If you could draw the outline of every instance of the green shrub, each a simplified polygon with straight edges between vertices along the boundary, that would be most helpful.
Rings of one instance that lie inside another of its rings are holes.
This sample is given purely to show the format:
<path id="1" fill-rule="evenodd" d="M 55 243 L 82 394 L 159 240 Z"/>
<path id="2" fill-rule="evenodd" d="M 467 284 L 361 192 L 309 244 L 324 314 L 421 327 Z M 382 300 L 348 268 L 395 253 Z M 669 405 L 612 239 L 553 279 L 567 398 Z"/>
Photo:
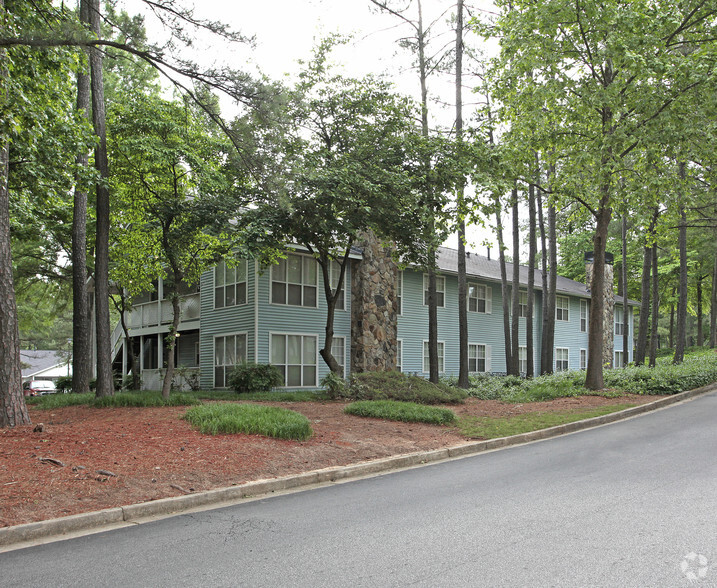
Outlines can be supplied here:
<path id="1" fill-rule="evenodd" d="M 62 376 L 56 379 L 55 385 L 59 393 L 67 393 L 72 392 L 72 376 Z"/>
<path id="2" fill-rule="evenodd" d="M 237 365 L 230 374 L 228 379 L 229 385 L 234 391 L 240 394 L 271 391 L 275 387 L 280 386 L 283 382 L 283 378 L 281 372 L 274 366 L 270 364 L 260 364 L 244 363 L 246 364 Z"/>
<path id="3" fill-rule="evenodd" d="M 225 433 L 230 434 L 240 433 L 261 435 L 283 439 L 306 440 L 313 434 L 309 421 L 305 416 L 293 411 L 275 407 L 250 404 L 214 404 L 200 406 L 189 409 L 183 417 L 202 433 L 213 434 Z"/>
<path id="4" fill-rule="evenodd" d="M 335 400 L 339 398 L 347 396 L 348 385 L 346 381 L 336 373 L 329 371 L 320 381 L 321 386 L 326 389 L 326 393 L 330 398 Z"/>
<path id="5" fill-rule="evenodd" d="M 366 400 L 354 402 L 344 409 L 344 413 L 356 416 L 378 418 L 387 420 L 445 425 L 454 423 L 457 418 L 454 412 L 448 409 L 402 401 L 386 400 Z"/>
<path id="6" fill-rule="evenodd" d="M 411 376 L 395 371 L 389 372 L 365 372 L 352 375 L 346 397 L 357 400 L 397 400 L 407 402 L 415 402 L 421 404 L 458 404 L 464 402 L 468 395 L 466 391 L 440 383 L 436 385 L 423 378 L 416 376 Z"/>

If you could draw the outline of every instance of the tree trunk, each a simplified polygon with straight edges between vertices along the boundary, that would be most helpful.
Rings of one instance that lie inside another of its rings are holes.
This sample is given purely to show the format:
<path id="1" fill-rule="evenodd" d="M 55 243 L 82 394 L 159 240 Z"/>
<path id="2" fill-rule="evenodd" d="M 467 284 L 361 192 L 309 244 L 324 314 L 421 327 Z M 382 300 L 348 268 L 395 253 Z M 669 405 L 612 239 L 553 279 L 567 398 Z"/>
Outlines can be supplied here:
<path id="1" fill-rule="evenodd" d="M 627 219 L 625 213 L 622 216 L 622 266 L 621 270 L 622 282 L 622 288 L 621 292 L 623 299 L 623 367 L 626 367 L 629 361 L 629 308 L 628 301 L 627 272 Z"/>
<path id="2" fill-rule="evenodd" d="M 9 209 L 9 144 L 0 142 L 0 427 L 11 427 L 31 423 L 22 390 L 22 380 L 20 358 L 19 328 L 12 269 L 11 243 Z M 8 99 L 4 82 L 9 75 L 6 61 L 6 52 L 0 49 L 0 97 L 4 103 Z M 4 0 L 0 0 L 0 14 L 5 15 Z"/>
<path id="3" fill-rule="evenodd" d="M 652 247 L 652 306 L 651 329 L 650 340 L 649 363 L 649 367 L 655 367 L 656 363 L 656 357 L 658 345 L 659 300 L 659 283 L 658 266 L 657 245 L 655 241 Z"/>
<path id="4" fill-rule="evenodd" d="M 668 348 L 674 348 L 674 344 L 675 336 L 674 338 L 675 328 L 675 306 L 674 302 L 671 302 L 670 307 L 670 318 L 668 338 Z M 676 293 L 676 290 L 673 286 L 672 292 L 673 300 Z"/>
<path id="5" fill-rule="evenodd" d="M 175 370 L 175 350 L 177 342 L 178 332 L 178 328 L 181 318 L 181 313 L 180 298 L 177 289 L 177 281 L 175 280 L 170 293 L 170 298 L 172 303 L 173 315 L 172 321 L 169 332 L 165 338 L 167 353 L 167 364 L 165 374 L 163 380 L 161 393 L 164 400 L 168 400 L 170 396 L 172 383 Z"/>
<path id="6" fill-rule="evenodd" d="M 501 295 L 503 318 L 504 343 L 506 370 L 510 374 L 512 363 L 511 327 L 510 325 L 507 274 L 505 258 L 503 233 L 502 231 L 501 204 L 498 196 L 495 197 L 496 232 L 498 243 L 499 261 L 501 277 Z"/>
<path id="7" fill-rule="evenodd" d="M 438 348 L 437 317 L 436 277 L 434 265 L 431 265 L 428 269 L 429 292 L 428 297 L 429 325 L 429 381 L 435 384 L 439 382 Z M 435 250 L 431 255 L 431 259 L 435 260 Z"/>
<path id="8" fill-rule="evenodd" d="M 538 221 L 541 244 L 541 280 L 542 290 L 541 303 L 542 317 L 541 340 L 540 373 L 545 375 L 552 372 L 547 370 L 549 365 L 552 369 L 552 358 L 548 361 L 546 341 L 549 329 L 548 322 L 548 295 L 549 291 L 548 268 L 548 250 L 546 240 L 546 234 L 543 210 L 542 195 L 542 189 L 538 187 L 537 196 L 537 205 Z"/>
<path id="9" fill-rule="evenodd" d="M 717 237 L 715 240 L 714 255 L 715 257 L 712 278 L 712 287 L 710 309 L 710 347 L 714 349 L 717 345 Z M 717 236 L 717 230 L 715 232 Z"/>
<path id="10" fill-rule="evenodd" d="M 528 190 L 529 234 L 528 278 L 527 291 L 526 341 L 527 366 L 526 367 L 526 378 L 532 378 L 535 372 L 534 359 L 534 337 L 533 328 L 534 310 L 535 269 L 536 247 L 536 221 L 535 198 L 535 186 L 531 184 Z"/>
<path id="11" fill-rule="evenodd" d="M 687 222 L 684 202 L 681 198 L 679 209 L 680 218 L 679 223 L 679 255 L 680 261 L 679 284 L 677 315 L 677 328 L 675 350 L 673 360 L 673 364 L 679 364 L 683 362 L 686 343 L 687 296 L 687 288 L 688 284 L 687 271 Z M 680 162 L 680 178 L 684 184 L 685 176 L 685 164 Z"/>
<path id="12" fill-rule="evenodd" d="M 697 340 L 696 345 L 701 348 L 704 344 L 703 323 L 703 303 L 702 298 L 703 292 L 702 283 L 705 276 L 698 275 L 696 281 L 697 310 Z"/>
<path id="13" fill-rule="evenodd" d="M 463 388 L 469 388 L 468 342 L 467 289 L 465 244 L 466 236 L 464 188 L 464 182 L 460 181 L 457 191 L 457 205 L 459 217 L 458 242 L 458 294 L 459 346 L 459 364 L 458 387 Z M 457 14 L 456 27 L 456 52 L 455 75 L 456 113 L 455 126 L 457 143 L 461 144 L 463 132 L 462 105 L 462 69 L 463 47 L 463 0 L 458 0 L 456 7 Z"/>
<path id="14" fill-rule="evenodd" d="M 549 258 L 548 281 L 548 288 L 546 308 L 546 315 L 544 319 L 544 339 L 546 366 L 542 373 L 552 374 L 554 370 L 554 351 L 555 329 L 556 297 L 557 275 L 557 248 L 556 225 L 556 210 L 554 205 L 550 205 L 548 209 L 548 252 Z"/>
<path id="15" fill-rule="evenodd" d="M 591 302 L 589 319 L 588 350 L 588 358 L 585 387 L 591 390 L 599 390 L 604 387 L 603 372 L 603 353 L 604 323 L 603 318 L 605 303 L 604 297 L 605 259 L 608 226 L 610 221 L 611 211 L 608 205 L 609 198 L 607 186 L 603 186 L 603 195 L 597 218 L 597 224 L 593 240 L 593 252 L 594 258 L 591 285 Z"/>
<path id="16" fill-rule="evenodd" d="M 77 174 L 73 203 L 72 246 L 73 292 L 73 310 L 72 391 L 78 393 L 88 393 L 91 376 L 91 330 L 89 300 L 87 289 L 87 191 L 80 184 L 83 180 Z M 77 76 L 77 109 L 89 120 L 91 115 L 90 110 L 90 77 L 87 71 L 80 70 Z M 87 0 L 83 0 L 80 5 L 81 22 L 89 23 L 89 8 Z M 76 163 L 78 167 L 87 168 L 89 164 L 89 155 L 86 151 L 77 155 Z"/>
<path id="17" fill-rule="evenodd" d="M 513 239 L 513 256 L 511 294 L 511 307 L 512 311 L 511 322 L 511 364 L 508 370 L 508 374 L 518 376 L 520 372 L 519 367 L 519 296 L 520 292 L 519 273 L 520 268 L 519 264 L 520 244 L 518 193 L 517 182 L 512 190 L 512 217 Z"/>
<path id="18" fill-rule="evenodd" d="M 95 165 L 100 177 L 96 187 L 96 201 L 95 288 L 95 308 L 97 363 L 97 381 L 96 396 L 100 397 L 113 395 L 114 389 L 112 370 L 110 317 L 109 312 L 109 244 L 110 211 L 108 183 L 109 179 L 109 171 L 107 155 L 104 92 L 102 65 L 103 61 L 102 52 L 96 48 L 90 48 L 90 58 L 91 86 L 93 123 L 98 142 L 95 151 Z M 100 36 L 100 0 L 89 0 L 89 14 L 92 32 Z"/>
<path id="19" fill-rule="evenodd" d="M 655 233 L 655 226 L 659 209 L 656 209 L 649 226 L 643 253 L 643 262 L 641 282 L 641 295 L 640 318 L 638 330 L 638 336 L 636 344 L 635 361 L 635 365 L 640 365 L 644 364 L 646 358 L 650 308 L 650 292 L 651 262 L 652 248 L 648 239 L 654 243 Z"/>
<path id="20" fill-rule="evenodd" d="M 348 262 L 348 256 L 350 252 L 351 246 L 349 245 L 346 250 L 341 266 L 340 273 L 336 289 L 332 288 L 329 269 L 331 261 L 326 253 L 320 254 L 319 261 L 319 267 L 321 268 L 324 286 L 324 294 L 327 305 L 327 314 L 325 328 L 325 334 L 324 345 L 319 353 L 331 371 L 337 375 L 341 375 L 341 367 L 332 353 L 332 349 L 334 334 L 334 323 L 336 303 L 343 287 L 346 266 Z"/>

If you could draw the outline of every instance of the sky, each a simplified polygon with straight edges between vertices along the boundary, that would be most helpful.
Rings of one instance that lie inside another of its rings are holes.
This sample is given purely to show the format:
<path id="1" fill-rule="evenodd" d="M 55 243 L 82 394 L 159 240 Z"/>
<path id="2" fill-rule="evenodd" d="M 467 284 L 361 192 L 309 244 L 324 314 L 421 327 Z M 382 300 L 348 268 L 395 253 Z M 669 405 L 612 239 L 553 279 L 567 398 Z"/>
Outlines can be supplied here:
<path id="1" fill-rule="evenodd" d="M 316 41 L 334 32 L 353 36 L 345 48 L 332 52 L 332 59 L 349 75 L 358 77 L 371 73 L 388 75 L 400 92 L 419 99 L 420 89 L 417 72 L 411 68 L 412 56 L 397 43 L 401 37 L 410 36 L 411 29 L 394 16 L 380 13 L 366 0 L 275 0 L 260 2 L 253 0 L 184 0 L 185 7 L 194 5 L 195 16 L 223 22 L 246 36 L 254 37 L 254 47 L 240 44 L 233 47 L 215 37 L 201 37 L 193 44 L 191 58 L 204 66 L 225 64 L 249 72 L 261 72 L 276 80 L 294 75 L 301 69 L 298 60 L 309 60 Z M 437 34 L 432 42 L 436 52 L 444 46 L 453 46 L 456 40 L 448 19 L 455 13 L 452 0 L 423 0 L 424 24 L 433 23 Z M 428 107 L 431 124 L 451 125 L 454 117 L 454 102 L 455 92 L 451 76 L 429 78 L 429 96 L 437 100 Z M 492 232 L 480 227 L 468 227 L 469 249 L 485 254 L 484 240 L 496 242 Z M 476 0 L 474 12 L 490 12 L 493 8 L 490 0 Z M 124 7 L 131 13 L 140 12 L 140 0 L 127 0 Z M 146 23 L 150 36 L 159 32 L 151 16 L 146 16 Z M 457 238 L 453 235 L 444 245 L 457 248 Z M 464 103 L 473 99 L 467 88 L 464 92 Z M 464 119 L 468 119 L 470 106 L 465 106 Z M 231 106 L 223 106 L 226 115 Z M 507 215 L 503 222 L 510 222 Z"/>

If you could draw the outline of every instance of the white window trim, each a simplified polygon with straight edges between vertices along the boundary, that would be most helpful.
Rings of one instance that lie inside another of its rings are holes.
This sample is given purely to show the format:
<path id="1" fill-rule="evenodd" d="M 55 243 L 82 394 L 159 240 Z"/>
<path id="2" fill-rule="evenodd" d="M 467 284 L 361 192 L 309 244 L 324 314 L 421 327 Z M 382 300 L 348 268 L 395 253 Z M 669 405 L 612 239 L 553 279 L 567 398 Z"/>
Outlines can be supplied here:
<path id="1" fill-rule="evenodd" d="M 397 339 L 397 358 L 396 367 L 399 372 L 402 372 L 403 362 L 403 355 L 404 351 L 403 346 L 403 339 Z M 399 364 L 398 359 L 398 350 L 400 347 L 400 355 L 401 361 Z"/>
<path id="2" fill-rule="evenodd" d="M 582 299 L 580 301 L 580 332 L 587 333 L 589 328 L 589 304 L 588 300 Z M 583 314 L 583 308 L 585 311 L 585 329 L 582 328 Z"/>
<path id="3" fill-rule="evenodd" d="M 588 369 L 587 368 L 587 360 L 588 358 L 587 353 L 587 349 L 583 348 L 581 348 L 579 352 L 579 360 L 580 362 L 579 369 L 584 370 Z M 582 363 L 582 359 L 584 353 L 585 359 L 585 364 L 583 367 Z"/>
<path id="4" fill-rule="evenodd" d="M 343 343 L 343 357 L 340 358 L 341 362 L 335 355 L 334 357 L 341 366 L 342 367 L 343 375 L 342 377 L 346 378 L 346 336 L 334 336 L 333 339 L 332 346 L 334 341 L 341 340 Z M 320 356 L 317 356 L 317 367 L 318 369 L 318 364 Z M 318 338 L 317 340 L 317 347 L 318 345 Z"/>
<path id="5" fill-rule="evenodd" d="M 527 289 L 520 289 L 519 292 L 519 300 L 518 304 L 519 308 L 519 318 L 527 318 L 528 310 L 528 293 Z M 520 301 L 523 294 L 525 295 L 525 304 L 523 305 Z M 523 314 L 522 308 L 525 307 L 525 314 Z"/>
<path id="6" fill-rule="evenodd" d="M 279 307 L 302 308 L 319 308 L 319 302 L 321 295 L 318 279 L 321 272 L 318 266 L 318 263 L 314 257 L 297 251 L 287 252 L 287 262 L 289 256 L 292 255 L 313 259 L 315 264 L 317 264 L 316 271 L 316 279 L 314 284 L 304 283 L 302 281 L 302 301 L 303 299 L 303 286 L 315 286 L 317 290 L 316 303 L 314 306 L 304 305 L 296 305 L 285 303 L 273 303 L 273 271 L 277 264 L 273 264 L 270 266 L 269 279 L 269 296 L 268 301 L 270 305 Z M 288 284 L 290 282 L 287 281 L 282 283 Z M 288 296 L 288 288 L 287 290 L 287 298 Z"/>
<path id="7" fill-rule="evenodd" d="M 320 359 L 319 350 L 319 341 L 320 335 L 316 333 L 301 332 L 269 331 L 269 363 L 271 363 L 272 351 L 272 338 L 274 335 L 281 336 L 289 336 L 293 335 L 305 337 L 314 337 L 316 341 L 315 347 L 316 367 L 315 382 L 313 385 L 295 386 L 279 386 L 282 388 L 288 388 L 292 389 L 307 388 L 307 389 L 318 388 Z M 304 366 L 303 361 L 303 348 L 302 351 L 302 367 Z M 285 305 L 277 305 L 281 307 Z"/>
<path id="8" fill-rule="evenodd" d="M 565 347 L 556 347 L 554 350 L 554 370 L 557 374 L 558 371 L 570 371 L 570 349 Z M 567 366 L 565 370 L 557 370 L 558 361 L 557 354 L 558 350 L 567 352 Z"/>
<path id="9" fill-rule="evenodd" d="M 218 264 L 212 268 L 212 278 L 213 282 L 212 289 L 212 310 L 219 310 L 242 306 L 249 304 L 249 295 L 248 272 L 249 260 L 244 258 L 241 259 L 237 258 L 237 261 L 243 261 L 244 269 L 244 276 L 242 282 L 235 279 L 234 284 L 245 283 L 245 301 L 240 304 L 236 304 L 229 306 L 216 307 L 216 287 L 217 289 L 216 271 L 219 264 Z M 222 260 L 225 265 L 225 276 L 226 274 L 226 261 Z M 235 271 L 239 266 L 238 264 L 234 266 Z M 226 282 L 222 287 L 226 287 Z"/>
<path id="10" fill-rule="evenodd" d="M 618 368 L 626 367 L 624 366 L 628 364 L 627 363 L 625 357 L 625 353 L 621 350 L 615 350 L 614 352 L 613 363 L 613 367 Z M 617 357 L 618 359 L 618 354 L 622 355 L 622 363 L 618 364 Z"/>
<path id="11" fill-rule="evenodd" d="M 436 304 L 437 308 L 445 308 L 446 296 L 446 281 L 445 276 L 436 275 L 436 293 L 443 293 L 443 304 L 440 305 Z M 423 288 L 422 292 L 423 302 L 423 306 L 427 308 L 426 299 L 426 293 L 428 290 L 428 274 L 423 274 Z M 442 290 L 438 288 L 439 281 L 443 281 L 443 288 Z"/>
<path id="12" fill-rule="evenodd" d="M 472 374 L 485 373 L 491 373 L 491 346 L 487 344 L 478 342 L 469 342 L 468 345 L 469 351 L 471 346 L 483 346 L 485 351 L 485 372 L 475 371 L 468 371 Z M 470 358 L 470 352 L 469 355 Z"/>
<path id="13" fill-rule="evenodd" d="M 404 271 L 399 269 L 397 279 L 397 298 L 399 298 L 398 294 L 399 290 L 401 294 L 400 297 L 401 302 L 397 314 L 399 316 L 403 316 L 403 312 L 402 312 L 404 304 L 404 297 L 405 299 L 404 290 Z"/>
<path id="14" fill-rule="evenodd" d="M 348 260 L 347 261 L 347 265 L 344 273 L 343 292 L 343 308 L 338 308 L 334 309 L 343 312 L 347 311 L 347 290 L 346 285 L 349 277 L 349 273 Z M 329 278 L 331 287 L 333 291 L 334 278 L 333 274 L 335 265 L 336 263 L 337 270 L 340 274 L 340 265 L 338 261 L 332 260 L 329 266 Z M 317 306 L 319 293 L 317 290 Z M 338 280 L 338 276 L 336 276 L 336 280 Z M 319 269 L 317 266 L 317 271 Z"/>
<path id="15" fill-rule="evenodd" d="M 617 304 L 614 309 L 614 335 L 621 337 L 623 336 L 624 323 L 625 317 L 623 307 Z M 622 320 L 618 320 L 618 311 L 622 316 Z M 628 332 L 629 335 L 629 329 Z"/>
<path id="16" fill-rule="evenodd" d="M 427 339 L 422 341 L 422 371 L 428 363 L 430 369 L 430 360 L 426 353 L 426 346 L 429 342 Z M 441 357 L 441 353 L 438 354 L 439 362 L 439 373 L 445 373 L 445 341 L 437 341 L 438 347 L 440 349 L 442 345 L 443 351 L 443 370 L 440 369 Z M 424 371 L 421 373 L 429 373 L 429 369 L 428 371 Z"/>
<path id="17" fill-rule="evenodd" d="M 467 289 L 466 302 L 468 311 L 477 314 L 492 314 L 492 288 L 490 284 L 470 281 L 467 285 Z M 479 287 L 483 287 L 485 292 L 485 299 L 476 296 L 476 311 L 470 310 L 470 297 L 467 295 L 470 291 L 470 286 Z M 478 301 L 483 300 L 485 301 L 485 312 L 478 311 Z"/>
<path id="18" fill-rule="evenodd" d="M 519 373 L 522 373 L 527 374 L 528 358 L 528 352 L 527 345 L 525 346 L 519 346 L 519 352 L 518 356 L 519 362 Z M 525 349 L 525 360 L 520 360 L 521 351 Z M 521 370 L 520 367 L 520 362 L 525 361 L 525 370 Z"/>
<path id="19" fill-rule="evenodd" d="M 249 346 L 248 333 L 247 331 L 239 331 L 235 332 L 231 332 L 218 334 L 213 335 L 212 350 L 212 386 L 214 389 L 218 389 L 216 385 L 215 371 L 216 363 L 216 340 L 219 338 L 224 338 L 234 336 L 239 336 L 243 335 L 245 337 L 246 355 L 243 362 L 246 362 L 248 358 L 248 350 Z M 229 364 L 222 364 L 225 366 Z"/>
<path id="20" fill-rule="evenodd" d="M 570 318 L 570 298 L 566 296 L 561 296 L 556 296 L 555 317 L 555 321 L 565 322 L 569 322 Z M 568 318 L 566 319 L 562 318 L 558 318 L 558 310 L 566 311 Z M 563 308 L 562 306 L 558 306 L 558 301 L 559 299 L 567 300 L 567 308 Z"/>

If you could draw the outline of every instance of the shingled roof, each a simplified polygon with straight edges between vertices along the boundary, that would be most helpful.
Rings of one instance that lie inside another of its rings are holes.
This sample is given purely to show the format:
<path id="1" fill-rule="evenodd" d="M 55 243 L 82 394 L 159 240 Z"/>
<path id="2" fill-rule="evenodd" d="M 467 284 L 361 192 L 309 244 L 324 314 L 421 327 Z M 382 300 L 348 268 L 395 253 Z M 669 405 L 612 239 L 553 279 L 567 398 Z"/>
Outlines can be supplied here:
<path id="1" fill-rule="evenodd" d="M 501 282 L 500 262 L 496 259 L 490 259 L 485 256 L 472 252 L 466 252 L 466 273 L 469 278 L 476 278 L 487 281 Z M 440 246 L 437 257 L 437 264 L 440 271 L 446 274 L 458 274 L 458 250 Z M 556 292 L 589 299 L 590 293 L 585 284 L 557 275 Z M 519 282 L 523 287 L 528 285 L 528 266 L 519 265 Z M 542 271 L 537 268 L 534 272 L 534 282 L 536 290 L 542 290 Z M 511 280 L 513 269 L 513 264 L 506 261 L 506 270 L 509 282 Z M 615 301 L 621 303 L 624 299 L 616 294 Z M 628 300 L 629 305 L 638 305 L 636 301 Z"/>

